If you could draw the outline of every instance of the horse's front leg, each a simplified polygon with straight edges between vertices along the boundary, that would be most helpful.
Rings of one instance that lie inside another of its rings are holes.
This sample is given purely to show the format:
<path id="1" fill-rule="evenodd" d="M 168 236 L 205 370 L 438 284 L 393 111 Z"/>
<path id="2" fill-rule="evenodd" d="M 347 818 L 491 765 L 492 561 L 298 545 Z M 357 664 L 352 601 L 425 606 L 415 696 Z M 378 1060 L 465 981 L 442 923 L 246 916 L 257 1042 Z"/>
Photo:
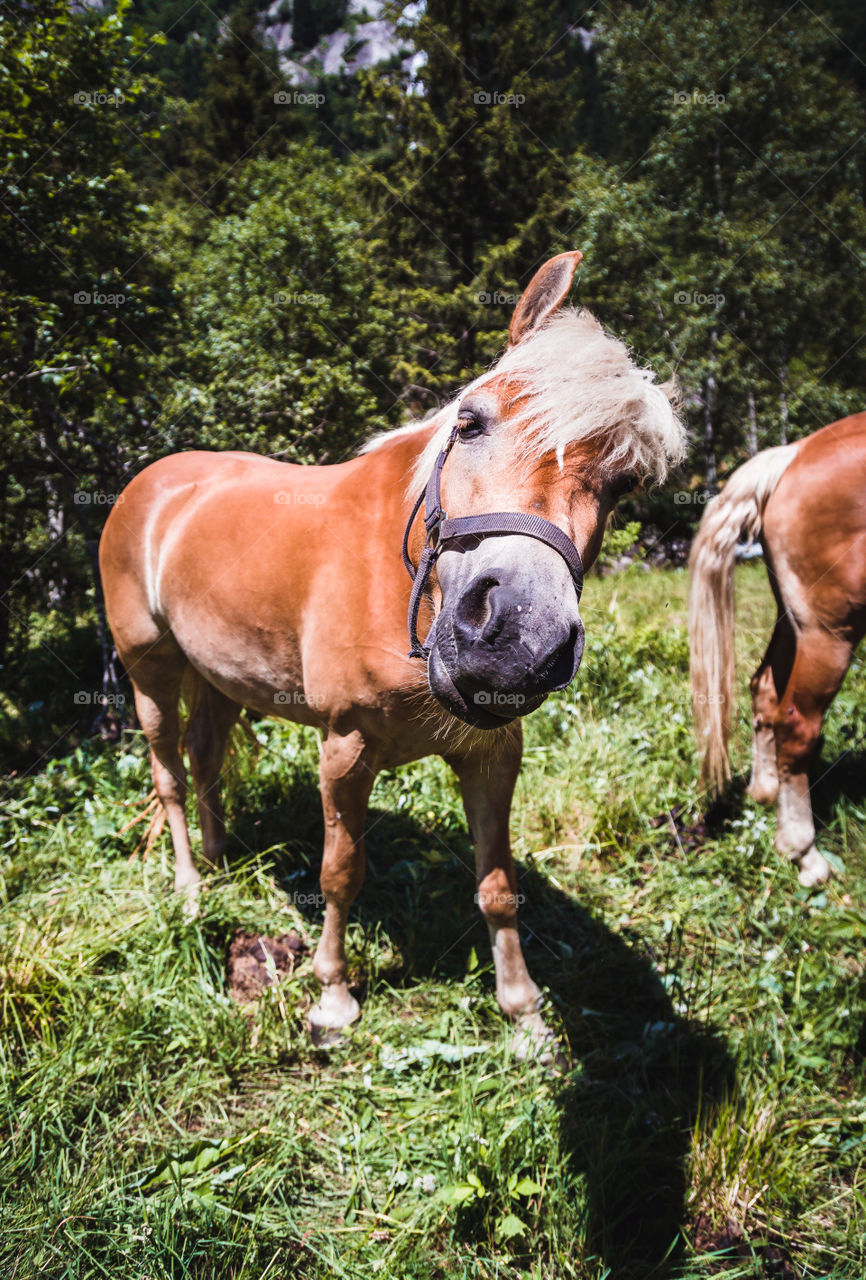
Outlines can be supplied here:
<path id="1" fill-rule="evenodd" d="M 360 1006 L 348 990 L 345 945 L 345 932 L 349 910 L 363 882 L 365 867 L 363 832 L 369 797 L 376 772 L 360 732 L 342 737 L 328 734 L 322 746 L 320 765 L 320 783 L 325 825 L 325 840 L 320 884 L 326 901 L 323 930 L 313 961 L 313 970 L 322 987 L 320 999 L 309 1014 L 314 1036 L 326 1029 L 339 1029 L 353 1022 L 360 1015 Z"/>
<path id="2" fill-rule="evenodd" d="M 520 944 L 517 923 L 519 897 L 509 838 L 510 807 L 522 756 L 522 732 L 518 723 L 505 732 L 501 750 L 492 755 L 487 748 L 449 762 L 459 779 L 464 807 L 475 848 L 477 887 L 476 900 L 488 926 L 494 957 L 497 999 L 501 1009 L 515 1022 L 515 1053 L 522 1058 L 533 1057 L 548 1063 L 554 1060 L 557 1048 L 554 1035 L 541 1016 L 542 995 L 528 972 Z"/>

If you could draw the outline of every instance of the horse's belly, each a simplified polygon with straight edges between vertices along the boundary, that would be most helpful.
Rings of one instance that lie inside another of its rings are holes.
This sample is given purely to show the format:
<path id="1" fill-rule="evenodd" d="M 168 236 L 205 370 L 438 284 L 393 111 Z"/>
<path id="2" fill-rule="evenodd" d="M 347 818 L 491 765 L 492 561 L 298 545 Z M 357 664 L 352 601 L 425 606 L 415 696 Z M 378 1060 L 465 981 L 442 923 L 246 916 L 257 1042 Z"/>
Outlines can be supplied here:
<path id="1" fill-rule="evenodd" d="M 298 636 L 290 629 L 272 630 L 250 618 L 240 620 L 200 606 L 189 605 L 181 611 L 172 610 L 168 618 L 173 635 L 189 660 L 207 680 L 236 701 L 266 714 L 287 715 L 292 719 L 303 718 L 290 713 L 293 707 L 305 707 L 303 669 Z"/>

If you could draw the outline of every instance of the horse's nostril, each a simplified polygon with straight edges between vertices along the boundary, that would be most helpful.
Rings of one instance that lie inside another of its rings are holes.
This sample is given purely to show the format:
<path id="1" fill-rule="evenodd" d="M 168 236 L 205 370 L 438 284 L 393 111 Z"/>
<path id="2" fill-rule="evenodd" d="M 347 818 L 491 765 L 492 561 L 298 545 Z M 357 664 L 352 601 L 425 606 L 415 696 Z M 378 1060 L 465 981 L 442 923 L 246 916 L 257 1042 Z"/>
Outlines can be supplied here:
<path id="1" fill-rule="evenodd" d="M 542 679 L 553 687 L 561 687 L 569 681 L 574 673 L 575 659 L 575 652 L 580 634 L 578 626 L 574 624 L 570 628 L 568 637 L 550 656 L 541 675 Z"/>
<path id="2" fill-rule="evenodd" d="M 495 612 L 491 607 L 488 594 L 499 585 L 498 579 L 492 576 L 483 576 L 475 580 L 459 599 L 455 611 L 455 620 L 461 628 L 483 633 L 487 639 L 486 632 Z"/>

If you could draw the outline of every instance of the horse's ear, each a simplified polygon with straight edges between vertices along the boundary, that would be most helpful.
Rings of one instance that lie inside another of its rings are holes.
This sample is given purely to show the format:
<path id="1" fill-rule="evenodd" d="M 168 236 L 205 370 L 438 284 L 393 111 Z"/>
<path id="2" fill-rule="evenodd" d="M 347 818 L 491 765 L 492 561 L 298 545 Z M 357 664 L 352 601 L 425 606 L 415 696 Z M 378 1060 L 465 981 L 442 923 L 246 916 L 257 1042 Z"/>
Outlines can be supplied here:
<path id="1" fill-rule="evenodd" d="M 509 345 L 514 346 L 528 337 L 548 319 L 562 304 L 570 289 L 575 271 L 583 256 L 579 250 L 559 254 L 548 261 L 536 272 L 517 304 L 509 329 Z"/>

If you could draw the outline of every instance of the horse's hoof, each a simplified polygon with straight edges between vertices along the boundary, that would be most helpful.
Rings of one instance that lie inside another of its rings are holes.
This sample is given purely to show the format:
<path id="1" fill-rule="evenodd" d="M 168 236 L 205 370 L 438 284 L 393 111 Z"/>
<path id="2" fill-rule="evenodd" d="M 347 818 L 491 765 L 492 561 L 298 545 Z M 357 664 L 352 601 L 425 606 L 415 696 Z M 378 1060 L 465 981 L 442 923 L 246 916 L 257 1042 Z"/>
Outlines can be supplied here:
<path id="1" fill-rule="evenodd" d="M 764 807 L 770 807 L 777 802 L 779 788 L 778 783 L 772 784 L 764 783 L 760 781 L 752 780 L 747 787 L 747 793 L 754 802 Z"/>
<path id="2" fill-rule="evenodd" d="M 814 887 L 827 881 L 831 875 L 831 867 L 813 844 L 808 851 L 797 860 L 799 870 L 798 877 L 800 884 L 805 887 Z"/>
<path id="3" fill-rule="evenodd" d="M 200 879 L 186 883 L 175 883 L 175 892 L 183 896 L 182 911 L 187 920 L 192 921 L 198 916 L 200 909 L 200 899 L 201 885 Z"/>
<path id="4" fill-rule="evenodd" d="M 538 1013 L 523 1014 L 515 1019 L 512 1048 L 514 1058 L 518 1061 L 531 1062 L 555 1073 L 561 1073 L 568 1069 L 568 1061 L 555 1034 L 547 1025 Z"/>
<path id="5" fill-rule="evenodd" d="M 316 1048 L 331 1048 L 341 1045 L 346 1039 L 343 1028 L 332 1028 L 318 1025 L 311 1022 L 310 1027 L 310 1041 Z"/>
<path id="6" fill-rule="evenodd" d="M 319 1001 L 310 1011 L 309 1016 L 311 1038 L 314 1044 L 321 1045 L 338 1043 L 342 1039 L 340 1032 L 356 1020 L 361 1012 L 358 1002 L 350 993 L 345 985 L 330 987 L 323 987 Z"/>

